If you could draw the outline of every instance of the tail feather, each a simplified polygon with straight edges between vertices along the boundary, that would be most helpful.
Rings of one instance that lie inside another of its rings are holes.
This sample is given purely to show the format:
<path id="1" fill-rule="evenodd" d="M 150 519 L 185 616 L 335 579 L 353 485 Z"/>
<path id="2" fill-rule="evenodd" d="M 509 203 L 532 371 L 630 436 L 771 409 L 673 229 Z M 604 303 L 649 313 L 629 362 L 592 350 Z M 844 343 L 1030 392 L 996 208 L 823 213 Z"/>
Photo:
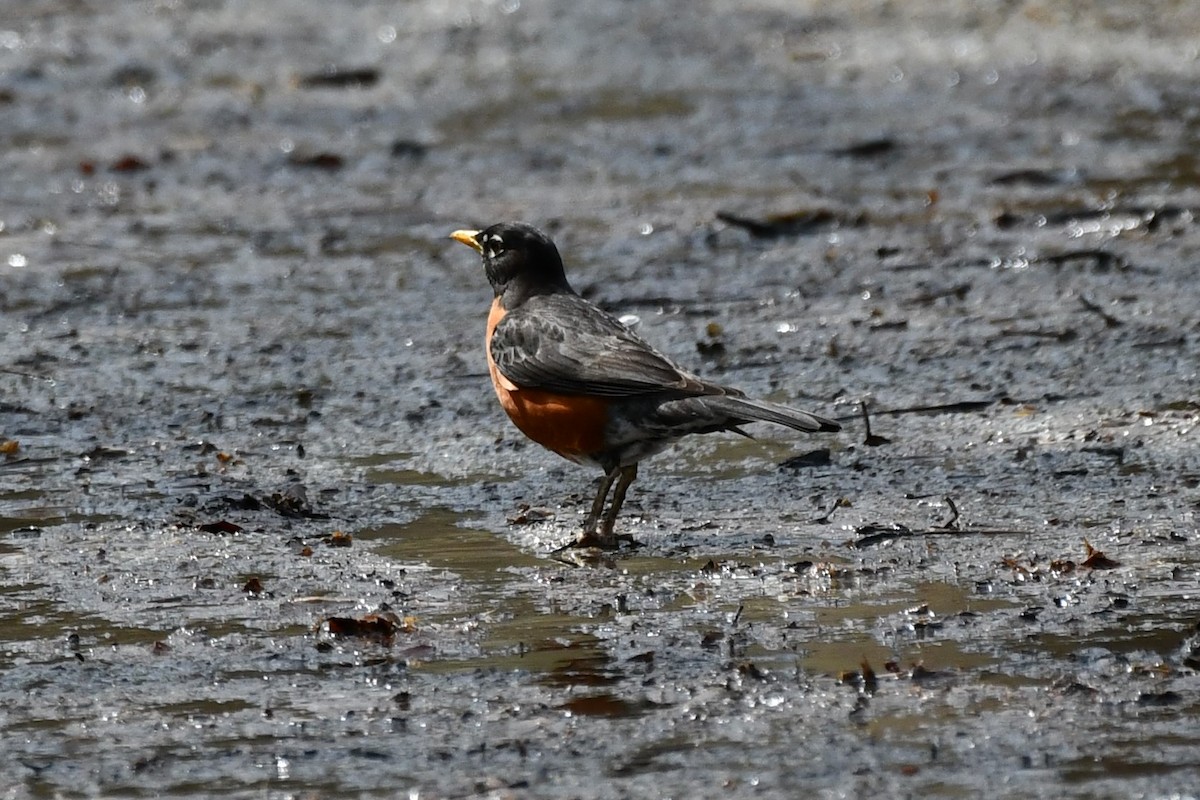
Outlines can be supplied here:
<path id="1" fill-rule="evenodd" d="M 746 435 L 738 426 L 755 421 L 771 422 L 803 432 L 836 432 L 842 427 L 831 419 L 771 402 L 751 399 L 738 394 L 714 394 L 716 393 L 656 402 L 650 415 L 641 417 L 639 424 L 644 427 L 648 425 L 661 427 L 663 432 L 677 437 L 686 433 L 702 433 L 720 431 L 732 431 Z"/>
<path id="2" fill-rule="evenodd" d="M 731 425 L 754 421 L 770 422 L 804 432 L 835 432 L 841 429 L 840 424 L 828 418 L 775 403 L 730 395 L 698 397 L 694 399 L 716 414 L 728 416 Z"/>

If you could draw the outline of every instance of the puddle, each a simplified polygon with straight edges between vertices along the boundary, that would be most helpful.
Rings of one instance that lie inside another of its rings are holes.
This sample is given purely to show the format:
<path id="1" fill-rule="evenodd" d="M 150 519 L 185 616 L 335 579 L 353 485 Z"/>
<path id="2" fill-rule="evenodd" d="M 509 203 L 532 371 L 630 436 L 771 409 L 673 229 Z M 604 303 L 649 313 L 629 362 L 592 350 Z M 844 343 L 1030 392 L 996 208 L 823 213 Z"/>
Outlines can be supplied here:
<path id="1" fill-rule="evenodd" d="M 378 554 L 400 562 L 417 562 L 452 572 L 474 586 L 498 592 L 514 580 L 510 572 L 513 568 L 538 566 L 546 562 L 513 546 L 503 537 L 491 532 L 465 526 L 473 516 L 445 509 L 429 508 L 420 517 L 410 522 L 359 531 L 355 536 L 365 542 L 375 543 Z"/>
<path id="2" fill-rule="evenodd" d="M 593 636 L 583 631 L 592 620 L 547 609 L 545 595 L 530 578 L 530 571 L 547 570 L 558 573 L 562 566 L 522 551 L 494 533 L 462 525 L 470 519 L 454 512 L 432 509 L 412 522 L 358 532 L 358 538 L 374 544 L 377 554 L 402 563 L 419 563 L 443 572 L 444 578 L 463 599 L 470 598 L 474 611 L 465 618 L 475 618 L 484 630 L 477 659 L 428 661 L 422 668 L 442 672 L 476 668 L 483 663 L 498 669 L 518 669 L 533 672 L 551 672 L 600 654 Z M 455 603 L 452 611 L 429 620 L 445 623 L 463 622 L 463 607 Z"/>

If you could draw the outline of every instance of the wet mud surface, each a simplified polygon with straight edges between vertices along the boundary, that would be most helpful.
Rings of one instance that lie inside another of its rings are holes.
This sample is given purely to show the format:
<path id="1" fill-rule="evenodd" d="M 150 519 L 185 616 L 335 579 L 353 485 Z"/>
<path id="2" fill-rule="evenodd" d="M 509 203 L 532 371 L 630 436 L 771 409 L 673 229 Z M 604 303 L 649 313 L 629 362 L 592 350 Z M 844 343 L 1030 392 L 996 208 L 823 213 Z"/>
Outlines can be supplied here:
<path id="1" fill-rule="evenodd" d="M 0 761 L 2 797 L 225 797 L 1188 796 L 1200 782 L 1199 391 L 1198 11 L 1188 3 L 1045 5 L 749 3 L 351 3 L 131 2 L 96 4 L 36 0 L 7 8 L 0 23 Z M 619 525 L 643 546 L 611 555 L 552 554 L 577 532 L 597 477 L 520 440 L 488 387 L 481 342 L 489 291 L 474 254 L 444 238 L 451 230 L 515 217 L 552 231 L 582 292 L 611 311 L 639 316 L 642 335 L 706 376 L 844 421 L 841 435 L 802 437 L 758 425 L 755 439 L 696 437 L 645 464 Z"/>

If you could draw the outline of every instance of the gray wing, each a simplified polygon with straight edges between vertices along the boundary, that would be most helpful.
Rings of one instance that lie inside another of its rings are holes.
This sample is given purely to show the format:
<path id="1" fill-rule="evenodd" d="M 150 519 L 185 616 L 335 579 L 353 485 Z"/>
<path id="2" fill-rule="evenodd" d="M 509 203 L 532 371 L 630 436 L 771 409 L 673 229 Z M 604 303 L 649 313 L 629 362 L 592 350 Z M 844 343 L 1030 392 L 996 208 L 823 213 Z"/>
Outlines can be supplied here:
<path id="1" fill-rule="evenodd" d="M 530 298 L 518 309 L 506 315 L 496 327 L 489 344 L 492 359 L 501 373 L 515 385 L 569 394 L 584 394 L 616 398 L 654 394 L 685 396 L 706 394 L 716 389 L 682 370 L 618 321 L 585 300 L 575 295 L 555 294 Z"/>

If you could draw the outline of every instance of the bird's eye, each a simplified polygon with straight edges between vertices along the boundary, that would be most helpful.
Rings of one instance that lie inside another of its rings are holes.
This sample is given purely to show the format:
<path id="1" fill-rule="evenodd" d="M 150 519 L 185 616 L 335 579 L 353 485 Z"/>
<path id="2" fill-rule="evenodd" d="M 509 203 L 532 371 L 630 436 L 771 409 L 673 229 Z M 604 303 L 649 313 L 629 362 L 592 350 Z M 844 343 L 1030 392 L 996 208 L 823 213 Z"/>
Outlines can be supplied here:
<path id="1" fill-rule="evenodd" d="M 504 243 L 502 237 L 498 234 L 493 233 L 485 236 L 482 241 L 484 248 L 484 255 L 490 259 L 495 258 L 504 252 Z"/>

